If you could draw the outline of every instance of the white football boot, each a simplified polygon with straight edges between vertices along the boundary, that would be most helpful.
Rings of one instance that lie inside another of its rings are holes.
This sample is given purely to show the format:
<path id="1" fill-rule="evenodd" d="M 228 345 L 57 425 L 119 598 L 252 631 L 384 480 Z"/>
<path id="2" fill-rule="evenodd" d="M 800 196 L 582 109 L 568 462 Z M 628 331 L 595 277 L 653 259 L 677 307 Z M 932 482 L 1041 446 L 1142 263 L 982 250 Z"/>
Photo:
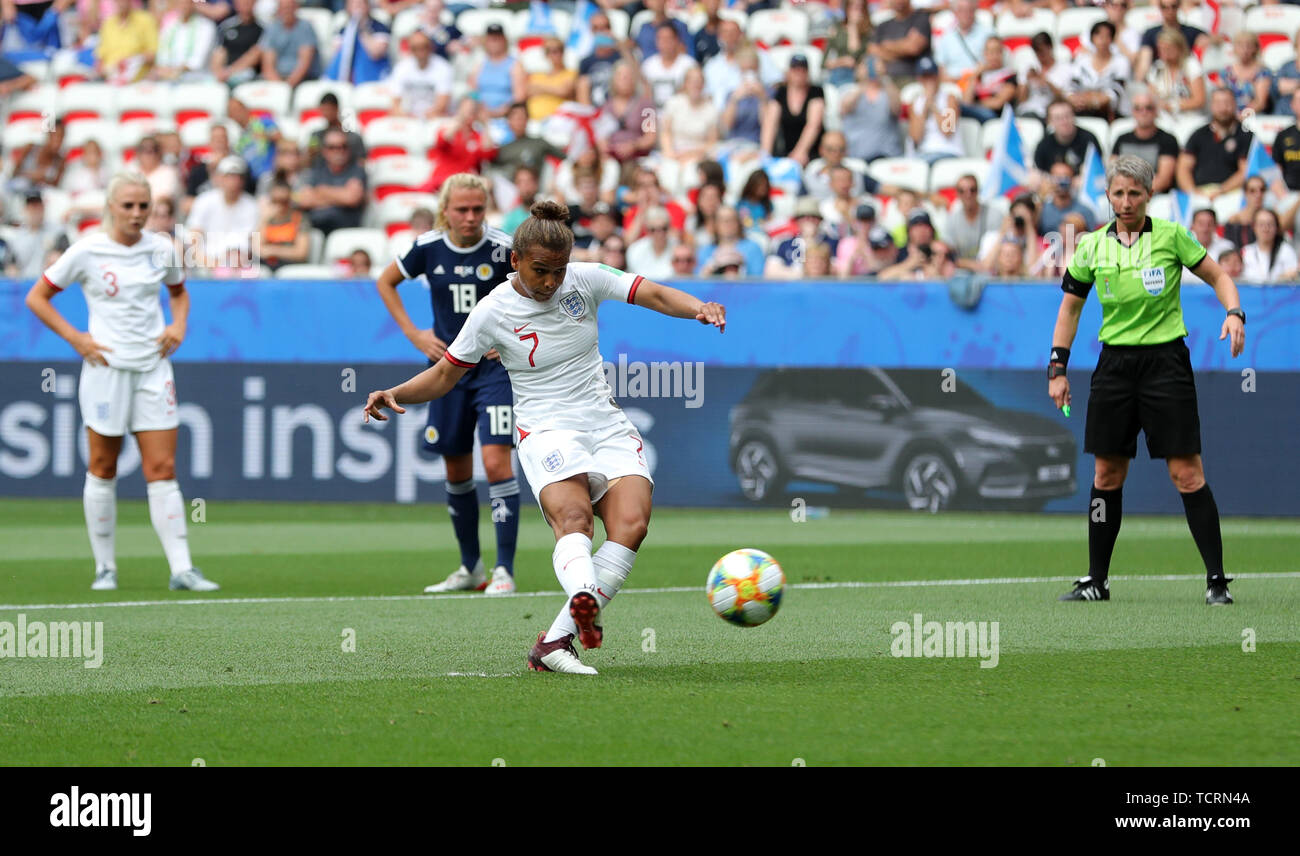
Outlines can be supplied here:
<path id="1" fill-rule="evenodd" d="M 199 592 L 207 592 L 220 590 L 220 586 L 216 583 L 205 578 L 199 569 L 193 568 L 178 574 L 172 575 L 169 584 L 170 590 L 187 590 Z"/>
<path id="2" fill-rule="evenodd" d="M 118 589 L 116 569 L 104 569 L 97 572 L 91 588 L 96 591 L 111 591 Z"/>
<path id="3" fill-rule="evenodd" d="M 493 571 L 491 580 L 483 592 L 488 596 L 496 596 L 512 594 L 516 592 L 516 585 L 512 576 L 504 566 L 497 566 Z"/>
<path id="4" fill-rule="evenodd" d="M 463 565 L 447 577 L 443 582 L 425 587 L 424 593 L 428 594 L 461 591 L 483 591 L 487 586 L 487 578 L 481 558 L 475 565 L 474 569 L 470 571 Z"/>
<path id="5" fill-rule="evenodd" d="M 538 637 L 527 658 L 528 668 L 534 671 L 584 675 L 598 675 L 597 670 L 580 662 L 574 647 L 572 635 L 565 635 L 552 642 L 544 642 L 545 630 Z"/>

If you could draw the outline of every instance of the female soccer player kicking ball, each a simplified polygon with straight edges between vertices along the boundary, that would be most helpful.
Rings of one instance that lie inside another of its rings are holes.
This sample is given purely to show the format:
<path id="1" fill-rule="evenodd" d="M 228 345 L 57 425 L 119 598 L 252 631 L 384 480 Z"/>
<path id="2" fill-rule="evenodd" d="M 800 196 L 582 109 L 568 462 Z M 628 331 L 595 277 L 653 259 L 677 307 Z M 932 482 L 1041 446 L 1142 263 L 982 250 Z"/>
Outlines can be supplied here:
<path id="1" fill-rule="evenodd" d="M 89 461 L 83 496 L 85 513 L 96 570 L 92 590 L 117 589 L 115 546 L 117 462 L 127 430 L 137 437 L 151 518 L 171 569 L 171 590 L 215 591 L 220 587 L 192 566 L 187 540 L 184 502 L 174 474 L 178 416 L 172 367 L 168 357 L 184 339 L 190 300 L 184 288 L 184 273 L 169 236 L 143 230 L 151 206 L 150 188 L 143 174 L 119 173 L 108 186 L 104 230 L 74 242 L 29 291 L 25 303 L 38 318 L 73 346 L 84 359 L 79 386 L 80 407 L 88 435 Z M 51 305 L 53 296 L 74 283 L 80 283 L 89 309 L 89 332 L 79 332 Z M 168 286 L 173 323 L 166 325 L 158 294 L 163 282 Z"/>
<path id="2" fill-rule="evenodd" d="M 385 421 L 384 408 L 403 413 L 401 405 L 429 401 L 446 394 L 491 349 L 497 349 L 512 381 L 519 459 L 556 538 L 552 564 L 568 599 L 549 630 L 540 634 L 526 661 L 533 670 L 593 675 L 598 672 L 580 662 L 573 644 L 575 635 L 586 649 L 600 647 L 603 634 L 601 611 L 623 586 L 648 529 L 653 485 L 638 432 L 616 403 L 605 377 L 597 340 L 597 308 L 603 300 L 618 300 L 725 329 L 725 307 L 603 265 L 569 262 L 573 241 L 565 205 L 539 201 L 514 235 L 511 260 L 516 271 L 477 304 L 441 361 L 399 386 L 370 393 L 364 415 Z M 592 555 L 593 509 L 605 525 L 606 542 Z"/>

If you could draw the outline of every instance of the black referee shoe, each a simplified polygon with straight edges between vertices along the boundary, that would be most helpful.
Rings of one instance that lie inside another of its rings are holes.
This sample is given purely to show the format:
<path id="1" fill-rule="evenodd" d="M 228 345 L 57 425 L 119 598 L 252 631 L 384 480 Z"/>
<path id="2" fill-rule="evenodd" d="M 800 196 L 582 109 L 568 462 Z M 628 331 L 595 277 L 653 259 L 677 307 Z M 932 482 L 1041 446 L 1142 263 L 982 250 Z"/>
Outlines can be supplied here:
<path id="1" fill-rule="evenodd" d="M 1109 580 L 1103 580 L 1100 586 L 1089 577 L 1085 577 L 1077 580 L 1073 590 L 1060 596 L 1058 601 L 1109 601 Z"/>
<path id="2" fill-rule="evenodd" d="M 1226 585 L 1233 579 L 1219 576 L 1212 578 L 1209 582 L 1205 597 L 1206 605 L 1230 605 L 1234 603 L 1233 599 Z"/>

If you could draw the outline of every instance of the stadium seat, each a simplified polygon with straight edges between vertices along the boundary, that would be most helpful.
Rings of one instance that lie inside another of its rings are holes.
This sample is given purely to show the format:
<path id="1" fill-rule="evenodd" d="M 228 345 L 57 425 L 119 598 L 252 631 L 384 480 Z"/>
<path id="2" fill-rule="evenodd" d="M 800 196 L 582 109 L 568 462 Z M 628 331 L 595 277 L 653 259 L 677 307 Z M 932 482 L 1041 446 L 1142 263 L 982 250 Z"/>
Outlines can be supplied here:
<path id="1" fill-rule="evenodd" d="M 517 52 L 518 58 L 526 74 L 544 74 L 550 71 L 551 65 L 542 44 L 536 43 L 523 48 Z"/>
<path id="2" fill-rule="evenodd" d="M 1213 207 L 1220 223 L 1226 223 L 1229 218 L 1241 210 L 1244 206 L 1244 192 L 1240 188 L 1217 197 L 1213 201 L 1211 207 Z"/>
<path id="3" fill-rule="evenodd" d="M 115 91 L 116 87 L 103 83 L 83 82 L 61 89 L 55 101 L 56 106 L 55 113 L 68 125 L 83 121 L 99 119 L 113 122 L 117 117 Z"/>
<path id="4" fill-rule="evenodd" d="M 1279 115 L 1253 114 L 1243 122 L 1244 128 L 1257 135 L 1265 145 L 1271 149 L 1278 134 L 1282 131 L 1296 124 L 1296 118 L 1291 116 Z"/>
<path id="5" fill-rule="evenodd" d="M 935 41 L 953 27 L 955 23 L 955 15 L 949 8 L 931 14 L 931 27 L 932 39 Z M 995 22 L 992 12 L 987 9 L 977 9 L 976 14 L 976 21 L 993 30 Z"/>
<path id="6" fill-rule="evenodd" d="M 255 80 L 238 85 L 233 91 L 232 95 L 242 102 L 254 113 L 268 113 L 273 117 L 281 117 L 288 113 L 290 106 L 291 90 L 287 83 L 280 81 Z"/>
<path id="7" fill-rule="evenodd" d="M 3 133 L 3 151 L 10 156 L 10 160 L 14 161 L 21 152 L 22 148 L 28 145 L 40 145 L 46 137 L 43 121 L 39 118 L 16 121 L 5 125 Z M 10 170 L 16 167 L 17 163 L 9 163 Z"/>
<path id="8" fill-rule="evenodd" d="M 880 4 L 875 10 L 870 12 L 870 17 L 874 28 L 879 26 L 879 25 L 894 18 L 895 14 L 893 10 L 889 8 L 884 4 Z"/>
<path id="9" fill-rule="evenodd" d="M 1075 7 L 1062 10 L 1056 18 L 1055 41 L 1067 47 L 1072 55 L 1077 53 L 1082 45 L 1088 41 L 1089 32 L 1094 24 L 1107 18 L 1105 11 L 1098 7 Z"/>
<path id="10" fill-rule="evenodd" d="M 372 263 L 377 263 L 387 258 L 387 235 L 382 229 L 352 228 L 335 229 L 326 237 L 324 251 L 324 262 L 328 264 L 345 259 L 356 249 L 365 250 L 370 256 Z"/>
<path id="11" fill-rule="evenodd" d="M 620 41 L 629 37 L 630 18 L 627 12 L 620 9 L 612 9 L 604 11 L 609 19 L 612 33 L 614 37 Z"/>
<path id="12" fill-rule="evenodd" d="M 87 120 L 70 124 L 66 129 L 64 140 L 66 158 L 73 159 L 79 157 L 86 141 L 93 139 L 99 142 L 102 149 L 120 151 L 121 146 L 118 140 L 119 125 L 103 120 Z"/>
<path id="13" fill-rule="evenodd" d="M 323 117 L 318 116 L 295 124 L 287 122 L 282 130 L 287 136 L 291 130 L 293 134 L 290 138 L 296 140 L 299 146 L 305 149 L 309 146 L 312 135 L 317 131 L 326 127 L 327 123 Z"/>
<path id="14" fill-rule="evenodd" d="M 1015 120 L 1022 142 L 1022 148 L 1027 164 L 1032 166 L 1033 154 L 1044 133 L 1043 124 L 1036 119 L 1024 117 L 1019 117 Z M 980 149 L 984 157 L 988 158 L 999 141 L 1002 127 L 1001 119 L 984 123 L 981 129 Z"/>
<path id="15" fill-rule="evenodd" d="M 964 150 L 969 157 L 979 157 L 982 153 L 980 149 L 980 136 L 982 125 L 978 120 L 968 117 L 959 118 L 959 133 Z"/>
<path id="16" fill-rule="evenodd" d="M 981 188 L 985 186 L 990 165 L 986 159 L 974 157 L 942 159 L 931 166 L 929 175 L 928 192 L 933 193 L 944 193 L 945 197 L 955 198 L 955 186 L 963 175 L 974 174 Z"/>
<path id="17" fill-rule="evenodd" d="M 206 83 L 181 83 L 173 87 L 170 98 L 174 111 L 174 119 L 178 127 L 183 128 L 190 122 L 199 119 L 224 119 L 227 114 L 227 106 L 229 90 L 224 84 L 214 82 Z"/>
<path id="18" fill-rule="evenodd" d="M 1136 126 L 1135 120 L 1130 117 L 1117 118 L 1110 126 L 1110 138 L 1108 144 L 1108 152 L 1113 154 L 1115 145 L 1119 137 L 1134 130 Z"/>
<path id="19" fill-rule="evenodd" d="M 1090 131 L 1096 139 L 1101 148 L 1101 154 L 1104 160 L 1109 155 L 1111 134 L 1110 125 L 1106 120 L 1097 117 L 1079 116 L 1076 120 L 1077 127 Z"/>
<path id="20" fill-rule="evenodd" d="M 1300 8 L 1289 5 L 1257 5 L 1245 10 L 1244 29 L 1259 36 L 1261 46 L 1266 48 L 1278 42 L 1293 43 L 1296 33 L 1300 31 Z"/>
<path id="21" fill-rule="evenodd" d="M 333 24 L 334 13 L 328 9 L 300 6 L 298 10 L 298 17 L 306 21 L 311 25 L 316 36 L 322 69 L 327 68 L 326 55 L 332 51 L 332 45 L 334 29 Z"/>
<path id="22" fill-rule="evenodd" d="M 415 232 L 408 228 L 391 234 L 388 241 L 388 261 L 399 258 L 410 250 L 417 236 Z"/>
<path id="23" fill-rule="evenodd" d="M 1171 126 L 1163 128 L 1173 134 L 1178 141 L 1180 146 L 1185 146 L 1192 133 L 1209 122 L 1208 117 L 1200 114 L 1182 114 L 1175 118 Z"/>
<path id="24" fill-rule="evenodd" d="M 432 174 L 432 164 L 425 158 L 402 156 L 395 156 L 381 159 L 369 165 L 369 182 L 374 198 L 381 201 L 389 195 L 402 192 L 416 192 L 418 188 L 428 181 Z"/>
<path id="25" fill-rule="evenodd" d="M 805 46 L 809 44 L 810 21 L 807 14 L 800 10 L 790 9 L 766 9 L 750 13 L 746 34 L 759 48 L 768 48 L 780 45 Z"/>
<path id="26" fill-rule="evenodd" d="M 1296 59 L 1296 55 L 1293 43 L 1283 41 L 1273 43 L 1262 50 L 1261 60 L 1265 66 L 1275 73 L 1279 71 L 1286 63 Z"/>
<path id="27" fill-rule="evenodd" d="M 323 258 L 323 254 L 325 238 L 324 232 L 317 228 L 311 228 L 309 235 L 309 253 L 308 257 L 309 263 L 315 264 L 319 264 Z"/>
<path id="28" fill-rule="evenodd" d="M 929 166 L 925 161 L 915 158 L 899 157 L 897 158 L 881 158 L 868 165 L 868 173 L 880 183 L 894 185 L 923 193 L 929 184 Z"/>
<path id="29" fill-rule="evenodd" d="M 50 78 L 51 62 L 43 60 L 29 60 L 18 63 L 19 68 L 25 74 L 31 77 L 39 83 L 45 82 Z"/>
<path id="30" fill-rule="evenodd" d="M 505 35 L 510 42 L 516 42 L 520 34 L 518 20 L 514 13 L 505 9 L 481 8 L 463 10 L 456 18 L 456 26 L 464 35 L 477 38 L 483 36 L 489 24 L 500 24 L 505 31 Z"/>
<path id="31" fill-rule="evenodd" d="M 333 266 L 325 264 L 288 264 L 278 269 L 275 273 L 275 278 L 283 280 L 333 280 L 339 278 L 337 269 Z"/>
<path id="32" fill-rule="evenodd" d="M 5 99 L 6 115 L 6 122 L 11 123 L 28 120 L 41 120 L 47 113 L 53 115 L 52 107 L 56 97 L 57 87 L 52 84 L 41 84 L 28 91 L 18 92 Z"/>
<path id="33" fill-rule="evenodd" d="M 522 9 L 515 12 L 515 30 L 520 48 L 532 46 L 534 38 L 539 45 L 540 40 L 552 33 L 529 33 L 530 13 L 528 9 Z M 572 27 L 572 21 L 570 13 L 553 7 L 550 11 L 550 20 L 555 35 L 563 41 L 567 41 Z M 507 35 L 511 31 L 507 27 Z"/>
<path id="34" fill-rule="evenodd" d="M 351 83 L 329 80 L 316 80 L 301 82 L 293 93 L 292 115 L 302 122 L 320 115 L 319 104 L 322 97 L 326 92 L 333 92 L 339 100 L 340 116 L 346 116 L 348 111 L 352 110 L 352 87 Z"/>
<path id="35" fill-rule="evenodd" d="M 1056 29 L 1056 16 L 1047 9 L 1035 9 L 1034 14 L 1027 18 L 1019 18 L 1009 13 L 1003 13 L 996 18 L 995 31 L 1003 40 L 1005 48 L 1011 51 L 1028 44 L 1033 36 L 1040 32 L 1054 33 Z"/>
<path id="36" fill-rule="evenodd" d="M 825 110 L 823 125 L 826 131 L 842 131 L 841 103 L 843 94 L 841 88 L 827 84 L 823 87 Z"/>
<path id="37" fill-rule="evenodd" d="M 1133 28 L 1142 33 L 1161 24 L 1162 19 L 1159 8 L 1153 3 L 1149 5 L 1135 6 L 1128 11 L 1125 16 L 1126 25 Z"/>
<path id="38" fill-rule="evenodd" d="M 411 214 L 416 208 L 425 207 L 437 214 L 438 196 L 434 194 L 414 193 L 398 193 L 386 197 L 375 206 L 371 206 L 375 213 L 374 222 L 375 227 L 382 230 L 389 236 L 401 231 L 409 231 Z"/>
<path id="39" fill-rule="evenodd" d="M 359 124 L 363 129 L 376 118 L 389 115 L 392 110 L 395 98 L 394 94 L 386 82 L 373 82 L 354 87 L 351 98 L 352 108 L 355 112 Z"/>
<path id="40" fill-rule="evenodd" d="M 384 116 L 375 119 L 363 128 L 362 135 L 367 151 L 367 159 L 372 162 L 382 158 L 401 155 L 412 156 L 424 156 L 432 142 L 429 123 L 408 117 Z"/>
<path id="41" fill-rule="evenodd" d="M 119 121 L 124 122 L 161 119 L 170 120 L 174 117 L 174 104 L 172 100 L 172 85 L 147 81 L 115 88 L 115 100 Z"/>

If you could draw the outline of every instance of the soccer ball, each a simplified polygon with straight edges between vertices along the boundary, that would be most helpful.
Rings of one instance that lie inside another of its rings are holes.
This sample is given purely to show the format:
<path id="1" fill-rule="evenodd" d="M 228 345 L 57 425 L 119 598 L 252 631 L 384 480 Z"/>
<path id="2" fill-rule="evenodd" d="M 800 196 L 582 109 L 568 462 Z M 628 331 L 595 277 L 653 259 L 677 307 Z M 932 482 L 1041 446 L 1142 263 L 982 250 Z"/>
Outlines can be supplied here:
<path id="1" fill-rule="evenodd" d="M 706 591 L 711 606 L 717 615 L 727 621 L 740 626 L 751 627 L 763 624 L 775 615 L 780 605 L 785 585 L 785 576 L 781 567 L 771 556 L 761 550 L 745 548 L 727 554 L 717 561 L 709 573 L 706 584 Z"/>

